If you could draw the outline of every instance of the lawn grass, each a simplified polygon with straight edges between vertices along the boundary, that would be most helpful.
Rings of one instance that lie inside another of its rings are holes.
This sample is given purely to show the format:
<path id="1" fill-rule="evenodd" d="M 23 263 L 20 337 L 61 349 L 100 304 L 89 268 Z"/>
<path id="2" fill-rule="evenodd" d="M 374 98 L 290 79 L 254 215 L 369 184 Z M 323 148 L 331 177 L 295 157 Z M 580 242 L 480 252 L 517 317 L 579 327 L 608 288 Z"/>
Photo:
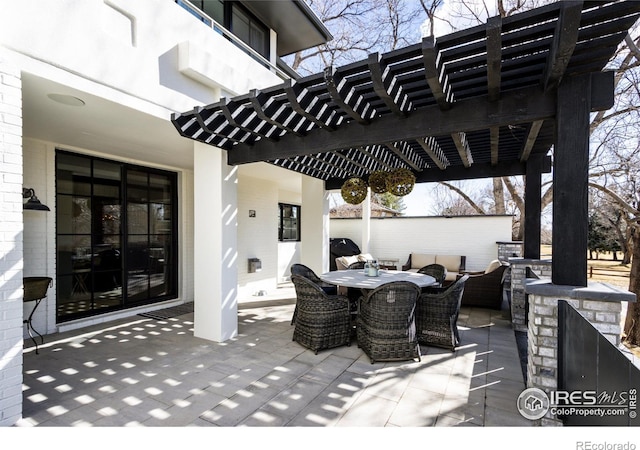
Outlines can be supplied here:
<path id="1" fill-rule="evenodd" d="M 587 259 L 588 275 L 588 282 L 604 282 L 626 290 L 629 288 L 630 263 L 625 265 L 621 264 L 622 254 L 618 252 L 618 261 L 614 260 L 611 252 L 597 254 L 597 259 Z M 551 245 L 543 245 L 541 248 L 541 259 L 551 258 Z"/>

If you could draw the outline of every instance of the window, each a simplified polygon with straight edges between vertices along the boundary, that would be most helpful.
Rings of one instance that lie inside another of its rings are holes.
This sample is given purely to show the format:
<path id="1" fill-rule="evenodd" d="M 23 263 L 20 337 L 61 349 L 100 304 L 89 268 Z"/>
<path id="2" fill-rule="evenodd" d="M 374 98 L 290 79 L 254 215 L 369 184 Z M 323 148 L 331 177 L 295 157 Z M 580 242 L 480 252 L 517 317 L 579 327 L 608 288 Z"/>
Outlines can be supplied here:
<path id="1" fill-rule="evenodd" d="M 269 45 L 269 29 L 246 9 L 238 3 L 222 0 L 176 0 L 177 3 L 207 25 L 213 27 L 211 19 L 231 32 L 238 38 L 262 56 L 268 60 L 270 56 Z M 205 12 L 204 16 L 201 12 Z"/>
<path id="2" fill-rule="evenodd" d="M 300 227 L 301 207 L 297 205 L 279 203 L 279 231 L 278 235 L 279 241 L 300 241 Z"/>
<path id="3" fill-rule="evenodd" d="M 177 203 L 177 178 L 175 173 L 145 168 L 66 152 L 58 151 L 56 155 L 57 321 L 61 322 L 177 297 L 177 224 L 175 214 Z"/>
<path id="4" fill-rule="evenodd" d="M 264 57 L 269 59 L 268 31 L 265 26 L 238 5 L 233 4 L 232 11 L 230 31 L 245 43 L 249 45 L 254 50 Z"/>

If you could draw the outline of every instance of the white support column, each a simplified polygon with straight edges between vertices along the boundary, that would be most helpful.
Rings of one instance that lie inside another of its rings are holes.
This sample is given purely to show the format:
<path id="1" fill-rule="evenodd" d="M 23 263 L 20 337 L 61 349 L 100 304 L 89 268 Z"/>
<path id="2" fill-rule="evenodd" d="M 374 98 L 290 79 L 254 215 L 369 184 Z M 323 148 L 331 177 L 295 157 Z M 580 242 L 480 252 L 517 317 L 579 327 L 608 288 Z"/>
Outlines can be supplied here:
<path id="1" fill-rule="evenodd" d="M 324 183 L 320 180 L 306 176 L 302 176 L 301 238 L 301 261 L 317 273 L 321 273 L 329 271 L 329 194 L 324 188 Z"/>
<path id="2" fill-rule="evenodd" d="M 371 227 L 371 189 L 367 187 L 367 195 L 365 199 L 362 204 L 362 224 L 361 253 L 370 253 Z"/>
<path id="3" fill-rule="evenodd" d="M 218 342 L 227 340 L 237 335 L 238 330 L 237 311 L 237 168 L 228 166 L 226 151 L 194 141 L 194 336 Z"/>

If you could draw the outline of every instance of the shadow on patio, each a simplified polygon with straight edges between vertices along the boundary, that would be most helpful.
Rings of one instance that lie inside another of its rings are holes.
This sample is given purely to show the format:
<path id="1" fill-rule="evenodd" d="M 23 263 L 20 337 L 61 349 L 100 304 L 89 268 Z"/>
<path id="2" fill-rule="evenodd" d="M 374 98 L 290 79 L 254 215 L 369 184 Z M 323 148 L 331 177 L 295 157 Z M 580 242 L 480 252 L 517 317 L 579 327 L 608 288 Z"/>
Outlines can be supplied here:
<path id="1" fill-rule="evenodd" d="M 422 362 L 384 363 L 371 364 L 354 340 L 350 346 L 323 351 L 316 355 L 291 340 L 293 299 L 239 304 L 239 337 L 224 343 L 215 343 L 192 337 L 193 313 L 158 321 L 140 316 L 62 334 L 47 336 L 38 356 L 30 346 L 24 353 L 23 417 L 18 426 L 31 426 L 327 426 L 528 426 L 532 423 L 521 417 L 516 408 L 516 398 L 525 387 L 513 330 L 503 312 L 463 307 L 460 317 L 462 347 L 455 352 L 422 346 Z"/>

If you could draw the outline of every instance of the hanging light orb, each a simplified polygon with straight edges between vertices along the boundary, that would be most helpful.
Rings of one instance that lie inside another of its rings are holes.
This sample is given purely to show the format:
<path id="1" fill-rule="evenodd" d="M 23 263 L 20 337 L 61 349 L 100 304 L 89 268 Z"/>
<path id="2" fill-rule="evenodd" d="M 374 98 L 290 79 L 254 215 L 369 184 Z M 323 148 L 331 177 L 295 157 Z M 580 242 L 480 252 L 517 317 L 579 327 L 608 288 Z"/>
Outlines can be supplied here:
<path id="1" fill-rule="evenodd" d="M 366 198 L 367 194 L 367 183 L 361 178 L 356 177 L 348 179 L 344 182 L 341 188 L 341 193 L 342 197 L 347 203 L 356 205 L 362 202 Z"/>
<path id="2" fill-rule="evenodd" d="M 411 170 L 404 168 L 399 168 L 388 174 L 387 181 L 387 190 L 392 194 L 398 196 L 403 196 L 409 194 L 412 190 L 415 184 L 415 176 Z"/>
<path id="3" fill-rule="evenodd" d="M 389 173 L 382 171 L 375 171 L 369 175 L 369 179 L 368 180 L 369 186 L 374 193 L 381 194 L 387 192 L 387 180 Z"/>

